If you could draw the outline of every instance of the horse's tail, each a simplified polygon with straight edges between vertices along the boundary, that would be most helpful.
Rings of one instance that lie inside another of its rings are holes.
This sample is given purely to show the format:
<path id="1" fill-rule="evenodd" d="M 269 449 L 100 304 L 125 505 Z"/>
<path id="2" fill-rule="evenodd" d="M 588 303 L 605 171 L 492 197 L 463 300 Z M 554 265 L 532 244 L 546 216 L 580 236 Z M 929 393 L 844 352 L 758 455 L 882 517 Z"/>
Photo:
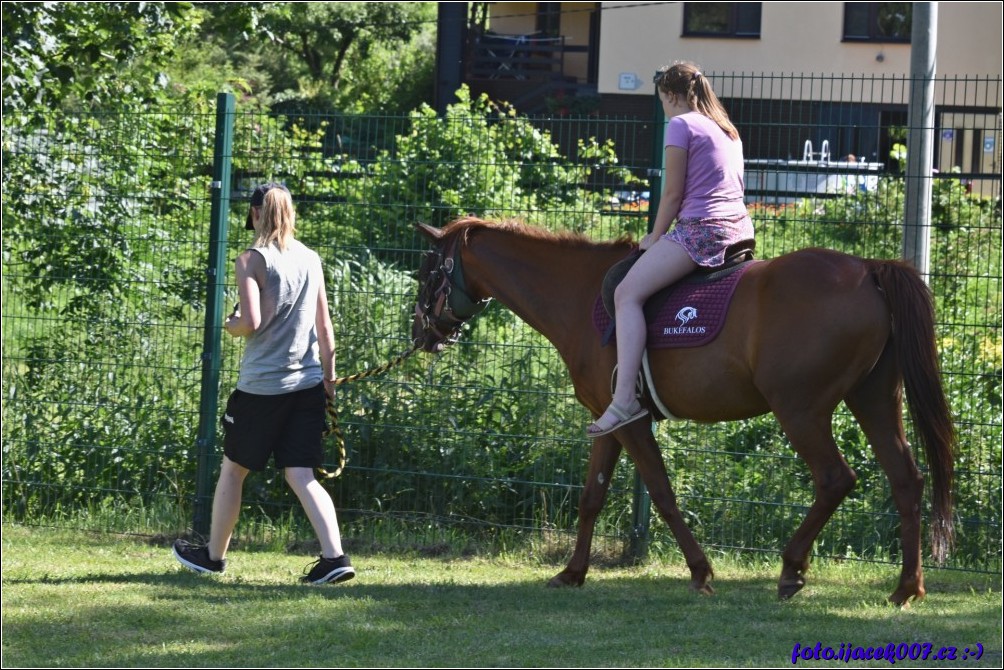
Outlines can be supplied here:
<path id="1" fill-rule="evenodd" d="M 879 286 L 884 291 L 892 318 L 892 338 L 897 360 L 903 379 L 911 417 L 925 451 L 928 467 L 932 477 L 932 555 L 937 562 L 943 562 L 953 544 L 953 487 L 956 434 L 947 399 L 942 386 L 934 326 L 935 320 L 933 299 L 927 285 L 912 266 L 903 261 L 883 261 L 874 265 L 874 275 Z"/>

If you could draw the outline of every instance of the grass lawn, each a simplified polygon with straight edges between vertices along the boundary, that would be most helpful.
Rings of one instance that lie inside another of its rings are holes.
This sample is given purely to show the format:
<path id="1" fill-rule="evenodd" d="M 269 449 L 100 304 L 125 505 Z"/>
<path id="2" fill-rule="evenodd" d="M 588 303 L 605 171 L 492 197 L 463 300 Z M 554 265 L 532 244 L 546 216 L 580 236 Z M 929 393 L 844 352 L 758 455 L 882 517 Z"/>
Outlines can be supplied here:
<path id="1" fill-rule="evenodd" d="M 653 561 L 638 567 L 594 567 L 582 589 L 547 589 L 544 583 L 562 567 L 517 555 L 443 558 L 353 553 L 358 578 L 342 585 L 302 586 L 297 581 L 312 556 L 271 551 L 234 550 L 225 575 L 205 576 L 186 571 L 174 561 L 167 546 L 142 538 L 4 525 L 2 531 L 3 667 L 717 667 L 792 667 L 793 647 L 876 647 L 904 643 L 903 652 L 923 653 L 930 643 L 929 660 L 897 660 L 896 667 L 1002 667 L 1002 605 L 1000 576 L 928 569 L 926 599 L 905 610 L 885 604 L 899 574 L 896 566 L 844 562 L 813 565 L 806 588 L 791 601 L 777 602 L 774 588 L 780 564 L 715 557 L 717 594 L 709 598 L 688 591 L 688 572 L 682 563 Z M 808 661 L 798 657 L 796 666 L 890 667 L 888 660 Z M 943 647 L 956 647 L 955 660 L 933 660 Z"/>

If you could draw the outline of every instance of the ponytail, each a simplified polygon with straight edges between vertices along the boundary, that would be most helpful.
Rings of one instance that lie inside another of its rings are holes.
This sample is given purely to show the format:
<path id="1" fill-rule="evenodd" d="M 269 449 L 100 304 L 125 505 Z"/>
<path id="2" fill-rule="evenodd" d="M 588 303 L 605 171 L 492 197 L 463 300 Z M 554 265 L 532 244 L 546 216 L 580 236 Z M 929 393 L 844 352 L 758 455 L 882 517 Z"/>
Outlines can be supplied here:
<path id="1" fill-rule="evenodd" d="M 295 211 L 290 194 L 283 189 L 273 188 L 264 195 L 260 216 L 261 220 L 259 232 L 254 241 L 254 247 L 266 247 L 274 243 L 284 252 L 295 233 Z"/>
<path id="2" fill-rule="evenodd" d="M 687 61 L 660 68 L 655 80 L 658 89 L 665 93 L 684 97 L 692 108 L 715 122 L 727 136 L 734 140 L 739 140 L 739 133 L 730 120 L 727 112 L 717 97 L 710 83 L 696 65 Z"/>

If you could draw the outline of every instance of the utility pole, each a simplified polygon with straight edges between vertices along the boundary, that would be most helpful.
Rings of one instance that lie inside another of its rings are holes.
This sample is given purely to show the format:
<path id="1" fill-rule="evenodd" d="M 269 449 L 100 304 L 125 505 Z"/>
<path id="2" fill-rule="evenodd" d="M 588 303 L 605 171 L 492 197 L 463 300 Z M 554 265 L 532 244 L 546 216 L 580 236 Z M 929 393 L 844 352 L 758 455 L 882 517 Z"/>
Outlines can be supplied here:
<path id="1" fill-rule="evenodd" d="M 908 115 L 907 161 L 905 186 L 903 255 L 928 281 L 930 246 L 934 132 L 935 124 L 934 81 L 936 65 L 937 23 L 937 2 L 914 2 L 912 7 L 911 60 L 911 84 Z"/>

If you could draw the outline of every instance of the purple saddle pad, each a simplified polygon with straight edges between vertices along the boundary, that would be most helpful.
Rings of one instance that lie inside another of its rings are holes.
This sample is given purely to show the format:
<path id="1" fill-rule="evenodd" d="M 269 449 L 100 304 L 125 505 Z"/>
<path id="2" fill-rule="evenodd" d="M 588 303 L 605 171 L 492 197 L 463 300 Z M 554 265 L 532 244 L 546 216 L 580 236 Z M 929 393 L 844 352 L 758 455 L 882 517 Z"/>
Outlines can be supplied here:
<path id="1" fill-rule="evenodd" d="M 743 264 L 722 278 L 698 283 L 688 283 L 686 279 L 669 288 L 667 295 L 658 294 L 645 306 L 648 324 L 647 347 L 653 349 L 702 346 L 712 341 L 719 333 L 723 325 L 735 289 L 743 275 L 753 262 Z M 593 324 L 601 337 L 610 331 L 613 322 L 604 304 L 602 296 L 598 296 L 593 307 Z"/>

